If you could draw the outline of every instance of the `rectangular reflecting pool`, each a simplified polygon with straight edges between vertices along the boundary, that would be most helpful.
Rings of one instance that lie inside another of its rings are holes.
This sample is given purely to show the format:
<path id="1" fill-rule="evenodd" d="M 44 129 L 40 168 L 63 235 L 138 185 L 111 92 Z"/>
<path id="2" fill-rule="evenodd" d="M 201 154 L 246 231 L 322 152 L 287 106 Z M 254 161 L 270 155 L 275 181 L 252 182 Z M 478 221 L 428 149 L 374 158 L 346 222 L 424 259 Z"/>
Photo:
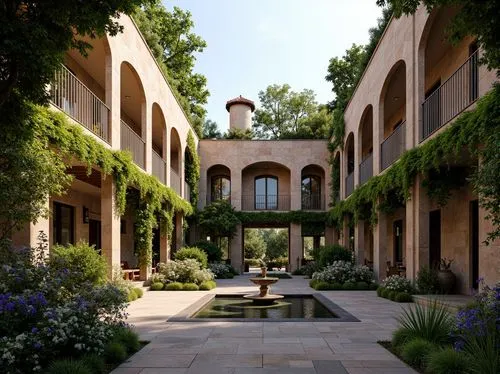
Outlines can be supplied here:
<path id="1" fill-rule="evenodd" d="M 359 322 L 358 319 L 337 305 L 330 299 L 319 293 L 312 294 L 300 294 L 286 295 L 271 306 L 254 305 L 252 300 L 246 299 L 241 295 L 230 294 L 218 295 L 213 294 L 205 295 L 176 315 L 169 318 L 168 321 L 173 322 L 229 321 L 236 322 L 317 322 Z"/>
<path id="2" fill-rule="evenodd" d="M 286 296 L 282 299 L 275 301 L 275 303 L 269 306 L 264 306 L 254 305 L 252 300 L 243 299 L 242 297 L 226 297 L 222 296 L 216 297 L 195 314 L 194 313 L 193 318 L 234 318 L 267 319 L 278 319 L 299 318 L 304 319 L 327 318 L 337 318 L 337 316 L 311 295 L 305 296 Z"/>

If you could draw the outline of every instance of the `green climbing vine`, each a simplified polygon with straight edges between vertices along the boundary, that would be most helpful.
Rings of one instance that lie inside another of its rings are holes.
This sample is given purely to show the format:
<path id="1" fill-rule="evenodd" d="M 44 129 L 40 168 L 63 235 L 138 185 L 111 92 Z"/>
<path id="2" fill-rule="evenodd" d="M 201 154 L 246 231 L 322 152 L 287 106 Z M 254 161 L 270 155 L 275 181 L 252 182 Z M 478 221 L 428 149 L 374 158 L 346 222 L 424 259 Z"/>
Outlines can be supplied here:
<path id="1" fill-rule="evenodd" d="M 171 236 L 173 225 L 172 220 L 175 212 L 179 212 L 185 215 L 193 214 L 193 208 L 189 203 L 177 195 L 175 191 L 159 182 L 157 178 L 143 172 L 133 162 L 131 156 L 128 152 L 110 150 L 91 136 L 84 133 L 82 128 L 70 123 L 63 113 L 52 111 L 46 107 L 34 106 L 34 117 L 33 122 L 37 128 L 37 136 L 47 144 L 47 152 L 52 152 L 49 146 L 54 147 L 58 150 L 57 155 L 62 161 L 75 159 L 87 165 L 89 172 L 93 166 L 98 166 L 103 174 L 114 178 L 116 190 L 116 215 L 124 215 L 128 202 L 132 207 L 134 214 L 136 248 L 139 254 L 139 260 L 140 266 L 150 264 L 152 252 L 152 230 L 160 222 L 167 236 Z"/>
<path id="2" fill-rule="evenodd" d="M 185 179 L 190 187 L 190 198 L 192 206 L 196 208 L 198 200 L 198 187 L 200 176 L 200 160 L 198 155 L 196 146 L 193 134 L 190 129 L 187 138 L 186 156 L 185 163 Z"/>
<path id="3" fill-rule="evenodd" d="M 410 198 L 410 190 L 418 174 L 423 176 L 422 184 L 427 190 L 428 196 L 442 205 L 446 204 L 452 190 L 462 187 L 468 179 L 472 179 L 473 184 L 479 192 L 480 203 L 490 212 L 487 218 L 492 220 L 494 231 L 489 234 L 489 241 L 500 236 L 500 193 L 499 140 L 497 135 L 500 131 L 500 85 L 496 84 L 492 90 L 478 101 L 475 109 L 463 113 L 444 131 L 422 145 L 405 152 L 400 159 L 382 174 L 371 178 L 365 183 L 355 189 L 348 199 L 339 201 L 329 212 L 328 223 L 337 227 L 341 227 L 344 216 L 351 215 L 354 221 L 361 219 L 369 219 L 373 225 L 377 222 L 377 211 L 389 213 L 401 206 Z M 459 161 L 464 150 L 468 150 L 472 157 L 482 159 L 481 167 L 471 174 L 470 169 L 450 166 Z"/>
<path id="4" fill-rule="evenodd" d="M 327 218 L 327 212 L 313 212 L 297 210 L 298 211 L 278 212 L 265 211 L 251 212 L 245 212 L 239 211 L 235 213 L 243 225 L 254 224 L 266 224 L 279 225 L 281 224 L 286 225 L 292 223 L 302 224 L 309 223 L 320 223 L 324 224 Z"/>

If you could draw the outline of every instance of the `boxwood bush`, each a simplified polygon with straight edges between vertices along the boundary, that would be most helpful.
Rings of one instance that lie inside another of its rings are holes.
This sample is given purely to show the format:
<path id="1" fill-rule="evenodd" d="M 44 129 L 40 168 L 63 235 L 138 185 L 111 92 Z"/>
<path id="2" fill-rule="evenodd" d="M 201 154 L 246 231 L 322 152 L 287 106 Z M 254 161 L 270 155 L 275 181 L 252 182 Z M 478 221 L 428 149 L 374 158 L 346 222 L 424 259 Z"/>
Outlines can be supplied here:
<path id="1" fill-rule="evenodd" d="M 156 283 L 152 283 L 150 287 L 150 290 L 155 291 L 162 290 L 164 288 L 164 284 L 161 282 L 154 282 Z"/>
<path id="2" fill-rule="evenodd" d="M 182 288 L 183 290 L 188 291 L 195 291 L 199 290 L 199 288 L 197 284 L 193 283 L 185 283 Z"/>
<path id="3" fill-rule="evenodd" d="M 416 338 L 404 344 L 401 351 L 401 355 L 405 361 L 411 365 L 419 368 L 424 369 L 428 360 L 430 354 L 438 349 L 436 345 L 424 339 Z"/>
<path id="4" fill-rule="evenodd" d="M 165 287 L 166 290 L 172 291 L 176 291 L 183 290 L 183 284 L 179 282 L 174 282 L 167 284 Z"/>
<path id="5" fill-rule="evenodd" d="M 193 259 L 199 262 L 202 268 L 206 269 L 208 265 L 208 258 L 207 254 L 202 249 L 195 247 L 183 247 L 175 253 L 175 260 L 180 261 L 188 259 Z"/>

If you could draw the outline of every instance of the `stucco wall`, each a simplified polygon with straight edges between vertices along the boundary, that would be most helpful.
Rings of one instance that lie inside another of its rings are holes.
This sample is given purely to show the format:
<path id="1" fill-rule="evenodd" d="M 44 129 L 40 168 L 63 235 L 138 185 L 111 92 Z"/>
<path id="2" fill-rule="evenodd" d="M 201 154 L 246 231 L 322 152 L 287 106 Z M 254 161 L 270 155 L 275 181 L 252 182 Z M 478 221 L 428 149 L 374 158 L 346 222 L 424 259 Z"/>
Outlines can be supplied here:
<path id="1" fill-rule="evenodd" d="M 252 113 L 251 109 L 248 105 L 238 104 L 233 104 L 230 108 L 229 124 L 229 128 L 234 129 L 239 129 L 244 130 L 251 129 L 252 125 Z"/>

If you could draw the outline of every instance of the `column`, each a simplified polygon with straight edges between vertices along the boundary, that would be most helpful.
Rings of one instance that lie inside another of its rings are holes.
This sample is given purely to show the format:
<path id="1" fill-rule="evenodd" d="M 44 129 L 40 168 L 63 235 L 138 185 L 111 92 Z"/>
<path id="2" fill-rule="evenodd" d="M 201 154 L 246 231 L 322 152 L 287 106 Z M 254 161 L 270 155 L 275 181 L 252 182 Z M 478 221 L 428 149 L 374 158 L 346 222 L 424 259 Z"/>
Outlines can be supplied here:
<path id="1" fill-rule="evenodd" d="M 242 200 L 241 202 L 242 196 L 242 177 L 240 168 L 235 170 L 231 169 L 231 203 L 234 208 L 238 211 L 242 210 Z"/>
<path id="2" fill-rule="evenodd" d="M 111 279 L 113 266 L 120 266 L 121 258 L 120 227 L 120 216 L 117 216 L 116 211 L 116 188 L 114 179 L 110 176 L 105 177 L 107 178 L 102 178 L 101 189 L 101 205 L 102 255 L 106 260 L 108 267 L 108 275 Z"/>
<path id="3" fill-rule="evenodd" d="M 107 54 L 105 58 L 105 100 L 106 104 L 110 109 L 110 113 L 109 124 L 111 133 L 110 134 L 110 143 L 113 149 L 120 149 L 121 124 L 120 121 L 120 79 L 121 81 L 120 72 L 120 65 L 115 70 L 111 54 Z"/>
<path id="4" fill-rule="evenodd" d="M 235 235 L 230 239 L 230 255 L 231 265 L 241 273 L 244 271 L 243 264 L 243 230 L 242 225 L 238 225 L 236 231 Z"/>
<path id="5" fill-rule="evenodd" d="M 387 221 L 386 214 L 378 211 L 378 220 L 377 224 L 374 228 L 374 250 L 373 267 L 375 279 L 379 281 L 383 280 L 386 276 L 386 270 L 387 238 Z"/>
<path id="6" fill-rule="evenodd" d="M 355 252 L 356 260 L 357 264 L 364 264 L 365 254 L 365 242 L 364 227 L 365 225 L 363 220 L 358 220 L 358 221 L 355 226 L 354 248 Z"/>
<path id="7" fill-rule="evenodd" d="M 26 223 L 22 229 L 18 231 L 13 232 L 12 237 L 12 244 L 17 247 L 17 246 L 21 247 L 28 246 L 32 248 L 36 248 L 39 243 L 39 235 L 43 232 L 48 240 L 49 248 L 52 243 L 52 232 L 49 217 L 40 217 L 34 222 Z M 50 205 L 48 197 L 45 204 L 45 208 L 48 209 Z"/>
<path id="8" fill-rule="evenodd" d="M 301 170 L 297 170 L 295 167 L 290 170 L 290 210 L 300 210 L 302 206 L 301 201 Z"/>
<path id="9" fill-rule="evenodd" d="M 170 243 L 166 232 L 160 228 L 160 261 L 161 263 L 165 263 L 170 260 Z"/>
<path id="10" fill-rule="evenodd" d="M 302 235 L 301 224 L 291 223 L 289 231 L 289 247 L 290 245 L 289 254 L 289 271 L 293 271 L 297 269 L 297 266 L 301 267 L 300 266 L 303 256 Z"/>
<path id="11" fill-rule="evenodd" d="M 183 218 L 182 214 L 178 213 L 176 213 L 174 217 L 175 221 L 175 225 L 176 235 L 175 234 L 176 242 L 176 250 L 178 250 L 182 248 L 184 244 L 183 225 Z"/>
<path id="12" fill-rule="evenodd" d="M 148 104 L 146 99 L 141 105 L 141 118 L 142 134 L 142 138 L 145 142 L 145 161 L 144 167 L 146 172 L 150 174 L 152 173 L 152 108 Z"/>
<path id="13" fill-rule="evenodd" d="M 336 229 L 333 227 L 329 226 L 325 226 L 325 245 L 329 246 L 330 245 L 336 244 Z"/>

